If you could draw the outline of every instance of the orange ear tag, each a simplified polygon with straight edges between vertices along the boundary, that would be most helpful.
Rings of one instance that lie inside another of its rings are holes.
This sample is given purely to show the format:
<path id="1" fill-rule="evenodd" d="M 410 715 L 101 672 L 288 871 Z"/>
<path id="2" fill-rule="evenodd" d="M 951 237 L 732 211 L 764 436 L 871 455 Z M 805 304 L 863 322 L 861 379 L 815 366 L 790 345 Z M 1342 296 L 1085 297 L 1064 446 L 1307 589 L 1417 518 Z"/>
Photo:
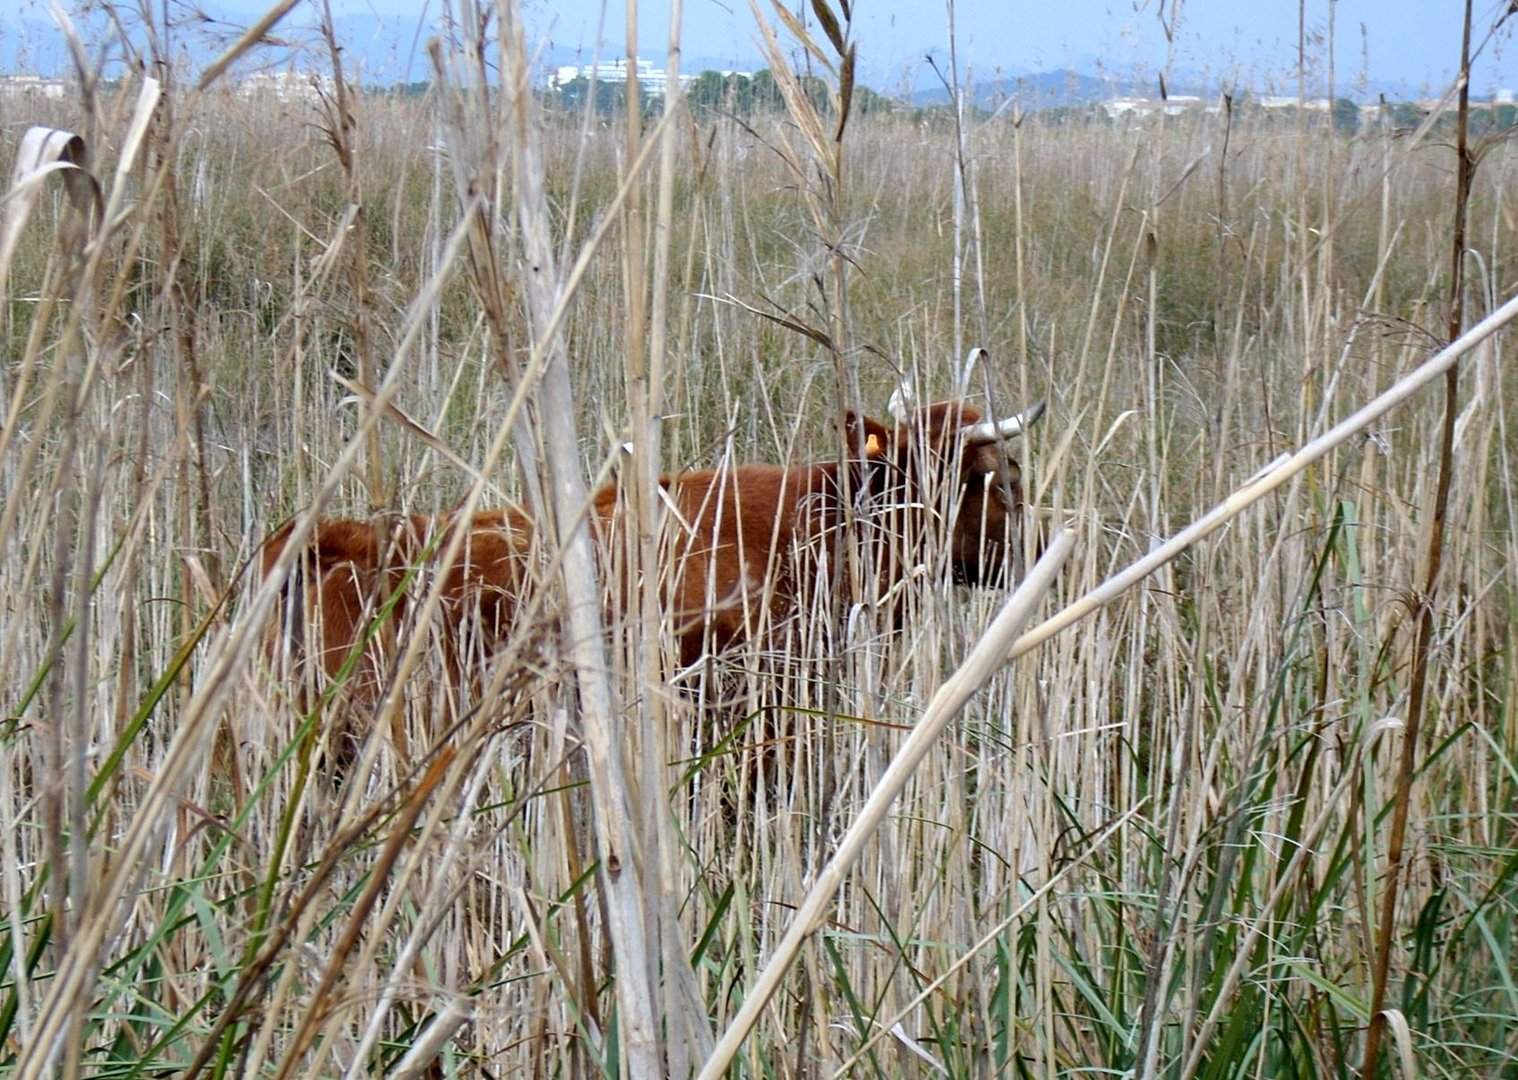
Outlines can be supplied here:
<path id="1" fill-rule="evenodd" d="M 876 455 L 882 453 L 882 448 L 880 440 L 878 436 L 872 433 L 868 435 L 865 447 L 867 455 Z"/>

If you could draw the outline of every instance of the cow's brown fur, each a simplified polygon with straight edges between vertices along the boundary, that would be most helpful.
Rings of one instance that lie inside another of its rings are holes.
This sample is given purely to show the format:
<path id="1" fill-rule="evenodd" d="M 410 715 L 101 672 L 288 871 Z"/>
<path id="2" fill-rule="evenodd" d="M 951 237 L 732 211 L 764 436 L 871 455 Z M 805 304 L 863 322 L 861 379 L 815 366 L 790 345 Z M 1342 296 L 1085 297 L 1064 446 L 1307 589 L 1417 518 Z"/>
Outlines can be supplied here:
<path id="1" fill-rule="evenodd" d="M 961 446 L 960 431 L 981 419 L 978 409 L 958 402 L 923 407 L 894 429 L 852 414 L 845 420 L 849 457 L 847 493 L 839 461 L 793 466 L 748 464 L 663 477 L 662 592 L 683 666 L 751 639 L 795 612 L 801 590 L 819 579 L 841 581 L 846 517 L 852 519 L 874 595 L 882 598 L 933 550 L 947 550 L 947 574 L 960 583 L 997 586 L 1007 578 L 1008 552 L 1022 498 L 1019 467 L 1002 442 Z M 313 660 L 329 680 L 354 656 L 353 693 L 371 700 L 380 685 L 384 634 L 371 632 L 375 613 L 387 602 L 398 622 L 425 592 L 457 529 L 467 529 L 460 552 L 438 587 L 441 610 L 439 639 L 450 678 L 461 679 L 480 669 L 514 632 L 519 607 L 534 589 L 541 546 L 532 520 L 515 507 L 473 514 L 401 517 L 388 529 L 356 520 L 319 521 L 288 578 L 281 641 L 293 656 Z M 603 568 L 615 575 L 623 510 L 615 484 L 594 494 L 592 522 L 601 545 Z M 270 538 L 262 553 L 267 577 L 294 531 L 293 522 Z"/>

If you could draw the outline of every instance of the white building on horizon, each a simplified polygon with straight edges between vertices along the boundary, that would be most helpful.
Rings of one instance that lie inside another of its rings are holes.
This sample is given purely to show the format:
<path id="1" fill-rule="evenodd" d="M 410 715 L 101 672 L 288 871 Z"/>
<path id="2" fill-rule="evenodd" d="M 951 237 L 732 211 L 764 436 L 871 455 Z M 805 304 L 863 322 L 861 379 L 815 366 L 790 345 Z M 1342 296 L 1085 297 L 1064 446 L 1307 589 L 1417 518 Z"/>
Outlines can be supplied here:
<path id="1" fill-rule="evenodd" d="M 552 89 L 559 90 L 572 81 L 581 78 L 603 83 L 624 84 L 629 81 L 629 69 L 635 76 L 640 86 L 651 96 L 660 97 L 665 94 L 668 83 L 668 73 L 663 69 L 654 67 L 652 61 L 637 59 L 630 61 L 626 58 L 587 65 L 567 65 L 558 67 L 550 77 L 549 84 Z M 695 75 L 683 74 L 679 77 L 681 86 L 688 86 L 694 79 Z"/>
<path id="2" fill-rule="evenodd" d="M 0 97 L 11 98 L 36 97 L 57 100 L 65 97 L 67 87 L 66 80 L 27 74 L 0 75 Z"/>
<path id="3" fill-rule="evenodd" d="M 324 97 L 331 97 L 335 92 L 335 84 L 332 75 L 285 70 L 257 72 L 249 75 L 237 84 L 238 95 L 244 99 L 266 96 L 282 101 L 319 101 Z"/>
<path id="4" fill-rule="evenodd" d="M 1170 116 L 1177 116 L 1201 107 L 1203 103 L 1201 97 L 1189 95 L 1172 95 L 1164 99 L 1123 97 L 1110 99 L 1101 103 L 1104 110 L 1109 117 L 1115 119 L 1121 116 L 1145 116 L 1159 114 Z"/>

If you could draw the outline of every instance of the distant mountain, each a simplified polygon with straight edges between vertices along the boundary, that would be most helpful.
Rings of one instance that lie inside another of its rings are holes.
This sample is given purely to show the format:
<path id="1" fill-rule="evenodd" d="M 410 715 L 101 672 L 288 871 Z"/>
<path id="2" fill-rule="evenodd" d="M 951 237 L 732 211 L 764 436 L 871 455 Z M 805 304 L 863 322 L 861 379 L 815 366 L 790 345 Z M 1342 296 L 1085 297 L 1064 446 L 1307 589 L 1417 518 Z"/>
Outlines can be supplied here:
<path id="1" fill-rule="evenodd" d="M 1146 81 L 1098 77 L 1064 69 L 1054 71 L 971 81 L 968 86 L 970 101 L 978 107 L 994 109 L 1013 99 L 1028 110 L 1091 104 L 1118 96 L 1157 95 L 1157 84 Z M 949 91 L 941 86 L 920 89 L 911 96 L 911 104 L 919 108 L 947 104 L 951 99 Z"/>

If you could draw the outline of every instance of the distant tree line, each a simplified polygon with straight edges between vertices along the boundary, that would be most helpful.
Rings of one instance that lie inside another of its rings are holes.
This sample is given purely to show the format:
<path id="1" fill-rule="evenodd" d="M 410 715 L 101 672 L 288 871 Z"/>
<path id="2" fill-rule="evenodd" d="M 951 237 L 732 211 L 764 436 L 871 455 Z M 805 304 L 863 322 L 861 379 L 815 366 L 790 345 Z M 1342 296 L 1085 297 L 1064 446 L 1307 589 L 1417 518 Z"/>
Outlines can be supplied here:
<path id="1" fill-rule="evenodd" d="M 770 69 L 762 69 L 752 75 L 705 70 L 685 85 L 685 95 L 689 107 L 698 114 L 725 113 L 742 117 L 784 109 L 783 95 Z M 559 86 L 553 96 L 562 108 L 577 110 L 590 106 L 598 115 L 616 115 L 625 111 L 629 84 L 624 82 L 578 77 Z M 803 75 L 798 77 L 804 93 L 824 116 L 831 109 L 828 84 L 817 76 Z M 889 107 L 889 100 L 868 88 L 855 85 L 850 114 L 857 116 Z M 654 99 L 644 84 L 639 83 L 640 104 L 646 110 Z"/>
<path id="2" fill-rule="evenodd" d="M 705 70 L 685 86 L 686 102 L 697 115 L 726 114 L 742 117 L 785 110 L 782 94 L 771 70 L 765 68 L 751 75 Z M 624 82 L 576 78 L 549 92 L 546 100 L 559 107 L 580 111 L 593 94 L 593 111 L 602 116 L 624 115 L 628 85 Z M 1471 125 L 1473 135 L 1518 129 L 1518 104 L 1505 101 L 1473 102 Z M 1064 124 L 1106 119 L 1099 104 L 1081 103 L 1037 109 L 1037 114 L 1045 123 Z M 1355 134 L 1366 120 L 1359 104 L 1343 96 L 1334 99 L 1324 118 L 1344 134 Z M 855 118 L 876 111 L 899 110 L 904 106 L 866 87 L 855 85 L 850 112 Z M 1385 120 L 1395 129 L 1416 128 L 1427 117 L 1424 108 L 1415 102 L 1385 102 Z M 1233 109 L 1250 112 L 1268 122 L 1295 122 L 1296 106 L 1260 110 L 1251 93 L 1241 91 L 1234 96 Z M 802 75 L 797 77 L 804 91 L 821 114 L 829 114 L 831 106 L 828 84 L 818 76 Z M 910 107 L 909 114 L 919 123 L 954 123 L 953 111 L 942 105 Z M 430 91 L 431 83 L 424 82 L 394 83 L 388 88 L 372 87 L 372 91 L 406 97 L 419 97 Z M 971 105 L 972 115 L 985 120 L 1000 110 L 984 105 Z M 639 86 L 644 112 L 658 99 L 640 82 Z M 1450 109 L 1435 123 L 1438 130 L 1454 123 L 1454 112 Z M 1314 112 L 1309 122 L 1317 122 L 1321 114 Z"/>
<path id="3" fill-rule="evenodd" d="M 1382 106 L 1382 117 L 1378 120 L 1373 113 L 1366 113 L 1359 104 L 1346 97 L 1333 99 L 1328 117 L 1337 130 L 1345 134 L 1355 134 L 1366 124 L 1386 123 L 1395 130 L 1416 129 L 1427 117 L 1427 110 L 1416 102 L 1385 102 Z M 1470 118 L 1471 134 L 1477 136 L 1491 132 L 1512 130 L 1518 123 L 1518 106 L 1504 102 L 1473 102 Z M 1294 122 L 1296 107 L 1288 106 L 1270 111 L 1274 119 Z M 1442 130 L 1454 124 L 1457 114 L 1451 109 L 1444 112 L 1435 123 L 1435 130 Z"/>

